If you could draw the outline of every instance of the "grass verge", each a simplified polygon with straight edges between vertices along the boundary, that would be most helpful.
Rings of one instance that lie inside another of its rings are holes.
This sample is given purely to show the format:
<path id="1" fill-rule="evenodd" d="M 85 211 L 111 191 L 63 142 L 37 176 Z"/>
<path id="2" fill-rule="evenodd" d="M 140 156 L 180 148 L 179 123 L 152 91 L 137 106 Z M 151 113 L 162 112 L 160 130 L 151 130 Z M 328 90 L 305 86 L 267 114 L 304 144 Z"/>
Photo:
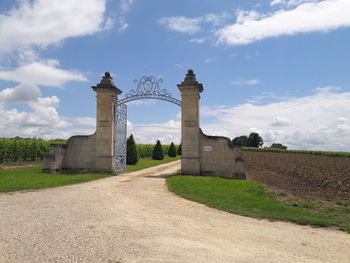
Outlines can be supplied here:
<path id="1" fill-rule="evenodd" d="M 42 173 L 42 166 L 35 166 L 33 167 L 17 168 L 2 170 L 0 170 L 0 192 L 8 192 L 24 190 L 45 188 L 62 186 L 66 185 L 80 183 L 103 178 L 113 175 L 111 174 L 54 174 Z M 127 171 L 135 171 L 180 159 L 182 157 L 178 157 L 172 158 L 167 156 L 162 160 L 140 159 L 137 165 L 127 165 Z"/>
<path id="2" fill-rule="evenodd" d="M 54 187 L 83 182 L 89 181 L 106 177 L 112 174 L 76 174 L 72 175 L 64 174 L 52 174 L 42 173 L 42 166 L 36 166 L 32 167 L 9 169 L 0 171 L 0 192 L 9 192 L 30 189 L 38 189 L 43 188 Z"/>
<path id="3" fill-rule="evenodd" d="M 256 218 L 274 220 L 288 221 L 304 225 L 323 226 L 321 227 L 334 226 L 350 233 L 350 205 L 347 201 L 332 208 L 306 201 L 301 204 L 293 202 L 289 205 L 278 199 L 278 195 L 283 195 L 283 193 L 277 193 L 269 192 L 264 185 L 258 182 L 246 180 L 232 180 L 210 177 L 182 176 L 167 177 L 167 183 L 169 190 L 187 199 L 202 203 L 214 208 L 237 214 Z"/>
<path id="4" fill-rule="evenodd" d="M 141 159 L 139 161 L 136 165 L 127 165 L 127 167 L 126 171 L 135 171 L 147 168 L 158 165 L 174 161 L 181 159 L 181 156 L 174 157 L 164 156 L 164 159 L 162 160 L 155 160 L 147 158 Z"/>

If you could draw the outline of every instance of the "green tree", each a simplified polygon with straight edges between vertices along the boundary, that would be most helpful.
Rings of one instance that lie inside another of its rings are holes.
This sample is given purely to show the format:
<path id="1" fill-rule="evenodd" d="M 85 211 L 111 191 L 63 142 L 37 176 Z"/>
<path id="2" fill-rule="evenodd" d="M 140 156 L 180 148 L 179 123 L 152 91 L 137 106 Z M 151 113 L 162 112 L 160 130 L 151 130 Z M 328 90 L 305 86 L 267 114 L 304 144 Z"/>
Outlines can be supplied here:
<path id="1" fill-rule="evenodd" d="M 181 142 L 177 149 L 177 155 L 180 155 L 181 157 L 182 153 L 182 144 Z"/>
<path id="2" fill-rule="evenodd" d="M 163 160 L 164 158 L 164 154 L 163 149 L 159 140 L 157 140 L 157 142 L 153 150 L 152 157 L 152 159 L 157 160 Z"/>
<path id="3" fill-rule="evenodd" d="M 176 149 L 176 148 L 173 142 L 172 142 L 169 148 L 167 153 L 169 157 L 176 157 L 177 154 Z"/>
<path id="4" fill-rule="evenodd" d="M 232 143 L 235 145 L 242 147 L 247 147 L 248 145 L 248 137 L 244 135 L 237 137 L 235 137 L 232 141 Z"/>
<path id="5" fill-rule="evenodd" d="M 256 147 L 258 148 L 262 146 L 263 144 L 263 140 L 261 136 L 260 137 L 258 133 L 251 133 L 248 138 L 248 145 L 246 146 L 251 147 Z"/>
<path id="6" fill-rule="evenodd" d="M 134 140 L 133 135 L 130 135 L 128 139 L 127 140 L 127 158 L 126 163 L 129 165 L 133 165 L 137 164 L 138 160 L 139 160 L 138 155 L 138 153 L 135 141 Z"/>
<path id="7" fill-rule="evenodd" d="M 286 150 L 287 148 L 288 147 L 280 143 L 274 143 L 269 147 L 271 148 L 278 149 L 282 149 Z"/>

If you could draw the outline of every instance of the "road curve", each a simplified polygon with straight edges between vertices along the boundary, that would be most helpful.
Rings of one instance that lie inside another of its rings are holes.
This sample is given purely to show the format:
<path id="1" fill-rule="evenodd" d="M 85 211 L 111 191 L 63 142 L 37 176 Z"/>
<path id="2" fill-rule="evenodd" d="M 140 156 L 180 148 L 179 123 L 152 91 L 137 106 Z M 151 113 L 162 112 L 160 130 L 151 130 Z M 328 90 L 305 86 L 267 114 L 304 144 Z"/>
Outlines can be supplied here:
<path id="1" fill-rule="evenodd" d="M 183 199 L 167 191 L 164 176 L 173 173 L 179 169 L 179 161 L 140 171 L 69 186 L 41 190 L 0 194 L 0 262 L 64 262 L 153 263 L 157 262 L 178 263 L 214 262 L 223 263 L 241 262 L 245 263 L 294 262 L 350 262 L 350 235 L 341 231 L 303 226 L 282 222 L 272 222 L 244 217 L 216 210 L 194 202 Z"/>

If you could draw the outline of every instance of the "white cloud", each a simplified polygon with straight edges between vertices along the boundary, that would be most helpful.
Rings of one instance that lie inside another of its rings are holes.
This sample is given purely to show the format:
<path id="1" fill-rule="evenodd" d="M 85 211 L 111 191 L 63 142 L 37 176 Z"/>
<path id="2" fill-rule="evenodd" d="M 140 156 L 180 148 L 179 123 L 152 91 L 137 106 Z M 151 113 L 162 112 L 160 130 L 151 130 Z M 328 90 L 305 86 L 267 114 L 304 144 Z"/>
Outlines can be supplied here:
<path id="1" fill-rule="evenodd" d="M 0 130 L 1 136 L 8 137 L 18 136 L 27 137 L 34 137 L 46 139 L 50 139 L 59 138 L 66 139 L 73 135 L 82 134 L 86 135 L 91 134 L 95 131 L 95 119 L 87 117 L 67 118 L 59 115 L 57 108 L 59 104 L 59 99 L 55 96 L 50 97 L 40 97 L 23 102 L 31 109 L 28 111 L 21 111 L 14 108 L 8 110 L 4 103 L 0 101 Z M 80 128 L 80 126 L 86 126 L 90 128 Z"/>
<path id="2" fill-rule="evenodd" d="M 0 53 L 6 53 L 15 50 L 29 48 L 35 46 L 44 48 L 51 44 L 57 44 L 67 38 L 89 35 L 93 34 L 104 29 L 107 21 L 104 17 L 105 7 L 105 0 L 86 0 L 82 3 L 81 1 L 61 0 L 36 0 L 32 1 L 24 0 L 20 0 L 17 8 L 13 8 L 5 14 L 0 16 Z"/>
<path id="3" fill-rule="evenodd" d="M 129 102 L 128 105 L 146 106 L 150 105 L 154 105 L 156 102 L 156 100 L 152 99 L 146 99 L 142 100 L 137 100 Z"/>
<path id="4" fill-rule="evenodd" d="M 118 19 L 118 24 L 119 26 L 118 31 L 121 32 L 125 31 L 128 27 L 128 25 L 124 19 L 125 18 L 121 17 Z"/>
<path id="5" fill-rule="evenodd" d="M 41 96 L 41 91 L 36 85 L 30 84 L 21 84 L 13 88 L 7 88 L 1 91 L 0 92 L 0 102 L 15 103 L 19 103 L 35 101 Z"/>
<path id="6" fill-rule="evenodd" d="M 121 0 L 120 7 L 123 11 L 128 11 L 133 3 L 135 1 L 133 0 Z"/>
<path id="7" fill-rule="evenodd" d="M 350 0 L 326 0 L 319 2 L 312 2 L 302 3 L 294 9 L 288 10 L 280 10 L 272 14 L 256 16 L 245 16 L 243 21 L 241 17 L 237 23 L 223 28 L 216 32 L 218 38 L 218 43 L 225 43 L 229 45 L 244 45 L 267 38 L 280 36 L 283 35 L 294 35 L 299 33 L 316 32 L 325 32 L 338 29 L 338 28 L 350 26 L 350 16 L 347 14 L 350 9 Z"/>
<path id="8" fill-rule="evenodd" d="M 277 116 L 276 116 L 274 121 L 271 122 L 271 126 L 278 126 L 276 127 L 283 126 L 287 126 L 291 124 L 293 122 L 288 118 Z"/>
<path id="9" fill-rule="evenodd" d="M 205 15 L 201 18 L 203 22 L 210 23 L 211 23 L 215 26 L 220 26 L 226 22 L 226 21 L 232 17 L 232 15 L 228 13 L 224 12 L 219 14 L 210 13 Z"/>
<path id="10" fill-rule="evenodd" d="M 269 4 L 272 6 L 285 3 L 287 1 L 285 0 L 274 0 Z"/>
<path id="11" fill-rule="evenodd" d="M 192 34 L 200 32 L 202 29 L 202 25 L 205 23 L 211 24 L 214 27 L 222 26 L 228 19 L 232 17 L 229 13 L 223 12 L 224 13 L 217 14 L 211 13 L 204 15 L 200 17 L 192 18 L 188 18 L 183 16 L 165 17 L 160 18 L 158 22 L 166 27 L 170 30 L 178 32 Z M 192 39 L 191 42 L 202 43 L 207 39 L 205 37 L 200 39 Z"/>
<path id="12" fill-rule="evenodd" d="M 216 61 L 216 58 L 206 58 L 204 61 L 204 63 L 211 63 Z"/>
<path id="13" fill-rule="evenodd" d="M 76 117 L 78 118 L 74 118 L 73 123 L 77 125 L 88 126 L 92 127 L 96 127 L 96 120 L 95 118 L 87 117 Z"/>
<path id="14" fill-rule="evenodd" d="M 128 135 L 133 134 L 137 143 L 154 143 L 158 140 L 160 140 L 162 144 L 169 144 L 172 142 L 179 144 L 181 140 L 181 121 L 170 120 L 168 122 L 162 123 L 144 124 L 140 124 L 132 123 L 128 121 Z"/>
<path id="15" fill-rule="evenodd" d="M 255 11 L 251 11 L 239 10 L 236 13 L 237 19 L 236 17 L 236 22 L 239 24 L 244 23 L 246 21 L 256 20 L 261 18 L 263 15 Z"/>
<path id="16" fill-rule="evenodd" d="M 190 42 L 195 43 L 201 44 L 208 40 L 207 38 L 193 38 L 195 39 L 190 39 Z"/>
<path id="17" fill-rule="evenodd" d="M 166 26 L 169 30 L 171 30 L 184 33 L 192 34 L 200 31 L 201 29 L 200 22 L 201 24 L 202 19 L 200 18 L 188 18 L 181 16 L 177 16 L 175 17 L 163 17 L 159 19 L 159 23 Z"/>
<path id="18" fill-rule="evenodd" d="M 310 2 L 319 2 L 322 0 L 274 0 L 269 4 L 272 6 L 279 5 L 283 5 L 288 7 L 297 6 L 303 3 Z"/>
<path id="19" fill-rule="evenodd" d="M 56 60 L 47 60 L 45 61 L 33 62 L 29 64 L 23 65 L 12 71 L 0 71 L 0 80 L 12 81 L 15 82 L 22 83 L 39 85 L 60 87 L 66 83 L 70 81 L 88 81 L 82 74 L 78 72 L 59 69 L 57 67 L 60 63 Z"/>
<path id="20" fill-rule="evenodd" d="M 216 118 L 216 122 L 212 124 L 206 124 L 202 125 L 204 132 L 208 134 L 223 135 L 231 138 L 242 135 L 247 135 L 253 131 L 258 131 L 262 136 L 265 142 L 264 146 L 268 146 L 275 142 L 283 143 L 292 149 L 307 149 L 324 150 L 347 151 L 350 147 L 350 121 L 343 116 L 350 116 L 350 92 L 340 92 L 329 88 L 327 93 L 321 90 L 316 91 L 314 95 L 297 98 L 286 98 L 282 101 L 259 105 L 248 103 L 232 107 L 225 106 L 219 107 L 206 107 L 202 108 L 202 118 L 209 117 Z"/>
<path id="21" fill-rule="evenodd" d="M 259 80 L 255 79 L 239 79 L 235 80 L 230 83 L 231 85 L 240 86 L 247 86 L 256 85 L 260 83 Z"/>

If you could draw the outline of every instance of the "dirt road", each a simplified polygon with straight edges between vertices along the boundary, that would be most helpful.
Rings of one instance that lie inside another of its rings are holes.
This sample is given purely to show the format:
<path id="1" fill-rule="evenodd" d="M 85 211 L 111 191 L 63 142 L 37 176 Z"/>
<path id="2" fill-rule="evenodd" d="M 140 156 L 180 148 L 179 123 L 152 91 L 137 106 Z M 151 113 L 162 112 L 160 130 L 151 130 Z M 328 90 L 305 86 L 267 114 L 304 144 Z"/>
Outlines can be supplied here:
<path id="1" fill-rule="evenodd" d="M 181 198 L 167 191 L 164 176 L 179 170 L 179 161 L 141 171 L 70 186 L 35 191 L 0 194 L 0 262 L 95 262 L 118 263 L 141 262 L 146 263 L 165 262 L 170 263 L 223 262 L 265 262 L 328 262 L 350 262 L 350 235 L 336 230 L 306 227 L 282 222 L 272 222 L 239 216 L 216 210 Z"/>

